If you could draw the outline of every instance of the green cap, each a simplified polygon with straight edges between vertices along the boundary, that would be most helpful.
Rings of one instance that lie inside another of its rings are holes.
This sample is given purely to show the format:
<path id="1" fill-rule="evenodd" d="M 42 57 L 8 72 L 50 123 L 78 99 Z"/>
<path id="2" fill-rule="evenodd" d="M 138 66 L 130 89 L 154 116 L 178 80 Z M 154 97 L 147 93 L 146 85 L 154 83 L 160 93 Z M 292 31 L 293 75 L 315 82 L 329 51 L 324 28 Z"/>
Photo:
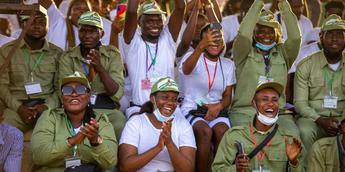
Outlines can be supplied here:
<path id="1" fill-rule="evenodd" d="M 39 15 L 43 15 L 48 21 L 48 14 L 46 9 L 44 8 L 40 8 L 40 9 L 39 11 L 35 11 L 34 14 L 35 17 Z M 19 19 L 22 21 L 28 20 L 30 17 L 30 15 L 19 15 Z"/>
<path id="2" fill-rule="evenodd" d="M 103 23 L 100 15 L 96 12 L 92 11 L 90 11 L 83 13 L 80 17 L 78 23 L 80 25 L 85 25 L 94 26 L 102 29 L 103 31 Z"/>
<path id="3" fill-rule="evenodd" d="M 70 75 L 67 76 L 62 79 L 61 87 L 68 83 L 72 82 L 76 82 L 80 83 L 85 86 L 89 89 L 91 89 L 90 83 L 89 82 L 85 75 L 76 71 L 74 74 Z"/>
<path id="4" fill-rule="evenodd" d="M 147 0 L 143 2 L 138 9 L 138 17 L 139 17 L 144 14 L 165 14 L 165 12 L 161 10 L 159 6 L 155 1 L 151 0 Z"/>
<path id="5" fill-rule="evenodd" d="M 179 93 L 179 91 L 177 83 L 172 79 L 168 77 L 165 77 L 160 79 L 152 86 L 151 91 L 150 95 L 151 94 L 155 94 L 154 93 L 162 91 L 163 92 L 169 91 L 173 91 Z"/>
<path id="6" fill-rule="evenodd" d="M 345 21 L 339 16 L 335 14 L 331 14 L 333 15 L 328 16 L 323 24 L 321 28 L 321 31 L 339 30 L 345 30 Z"/>
<path id="7" fill-rule="evenodd" d="M 279 32 L 281 28 L 281 26 L 276 20 L 275 22 L 274 15 L 271 11 L 267 10 L 266 11 L 265 9 L 261 11 L 258 22 L 257 24 L 267 26 L 273 28 L 278 29 Z"/>
<path id="8" fill-rule="evenodd" d="M 273 89 L 278 92 L 279 95 L 281 95 L 284 89 L 283 85 L 277 82 L 276 82 L 266 81 L 268 82 L 263 82 L 258 85 L 255 92 L 257 93 L 258 92 L 264 89 L 269 88 Z"/>

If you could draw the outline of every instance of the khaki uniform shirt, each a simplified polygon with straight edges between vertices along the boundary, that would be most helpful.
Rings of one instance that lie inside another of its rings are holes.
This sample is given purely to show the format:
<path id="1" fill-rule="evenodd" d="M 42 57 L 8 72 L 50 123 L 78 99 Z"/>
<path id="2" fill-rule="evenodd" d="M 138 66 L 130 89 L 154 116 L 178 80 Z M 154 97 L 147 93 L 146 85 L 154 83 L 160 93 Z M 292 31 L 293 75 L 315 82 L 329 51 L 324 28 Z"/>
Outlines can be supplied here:
<path id="1" fill-rule="evenodd" d="M 249 154 L 255 147 L 254 142 L 250 133 L 250 127 L 252 127 L 253 134 L 257 144 L 260 144 L 271 131 L 273 130 L 274 126 L 271 127 L 271 129 L 264 133 L 259 132 L 251 125 L 253 124 L 249 124 L 245 126 L 237 126 L 230 129 L 226 132 L 222 139 L 217 151 L 212 167 L 212 172 L 235 172 L 236 170 L 235 160 L 237 152 L 236 141 L 243 143 L 244 147 L 244 153 Z M 286 154 L 284 136 L 288 137 L 289 141 L 291 142 L 293 138 L 298 138 L 298 136 L 294 136 L 291 132 L 279 126 L 277 131 L 273 138 L 272 137 L 271 143 L 268 147 L 266 146 L 261 150 L 266 150 L 266 152 L 263 160 L 261 163 L 258 159 L 258 155 L 263 152 L 261 151 L 249 161 L 249 168 L 245 172 L 250 172 L 253 170 L 259 170 L 260 164 L 263 164 L 263 169 L 268 170 L 272 172 L 285 172 L 288 162 L 288 158 Z M 305 155 L 302 152 L 299 157 L 299 162 L 297 166 L 290 165 L 292 172 L 302 171 L 303 167 L 301 158 Z"/>
<path id="2" fill-rule="evenodd" d="M 237 81 L 235 93 L 231 109 L 231 113 L 254 114 L 255 110 L 251 105 L 251 101 L 255 93 L 255 90 L 258 84 L 259 76 L 265 76 L 265 65 L 263 55 L 259 53 L 257 48 L 253 44 L 253 32 L 257 22 L 258 22 L 258 17 L 264 5 L 263 0 L 256 0 L 246 15 L 242 22 L 237 36 L 234 42 L 233 55 L 234 55 L 233 59 L 236 66 L 236 79 Z M 300 31 L 298 25 L 298 20 L 292 12 L 287 2 L 284 0 L 281 7 L 281 13 L 286 25 L 288 38 L 283 44 L 279 43 L 271 50 L 269 55 L 270 59 L 270 66 L 269 77 L 283 85 L 286 85 L 287 79 L 287 73 L 294 60 L 297 56 L 300 49 L 301 37 Z M 285 104 L 285 98 L 282 94 L 280 101 L 281 108 L 283 108 Z"/>
<path id="3" fill-rule="evenodd" d="M 58 84 L 57 80 L 58 74 L 58 60 L 62 53 L 62 50 L 53 44 L 46 41 L 41 49 L 37 50 L 30 50 L 29 46 L 22 40 L 14 56 L 12 57 L 10 66 L 6 68 L 8 69 L 0 76 L 0 97 L 9 108 L 15 111 L 17 111 L 19 107 L 22 103 L 20 100 L 24 100 L 31 98 L 42 98 L 46 100 L 46 105 L 50 108 L 54 108 L 59 106 L 59 101 L 57 92 L 58 88 Z M 29 96 L 26 93 L 24 85 L 25 83 L 32 82 L 32 78 L 33 80 L 35 82 L 40 83 L 42 89 L 42 93 L 33 94 Z M 4 45 L 0 50 L 0 64 L 3 64 L 4 60 L 7 56 L 11 49 L 15 45 L 15 40 L 9 43 Z M 34 67 L 37 61 L 37 66 L 34 71 L 32 71 L 32 77 L 30 76 L 31 71 Z M 40 62 L 39 62 L 38 58 L 42 55 Z"/>
<path id="4" fill-rule="evenodd" d="M 337 117 L 345 116 L 344 112 L 345 104 L 345 72 L 344 67 L 345 59 L 345 55 L 344 53 L 341 61 L 340 68 L 335 74 L 328 66 L 328 63 L 324 54 L 322 50 L 302 60 L 297 67 L 295 75 L 294 86 L 294 103 L 296 111 L 302 116 L 306 118 L 309 118 L 315 121 L 317 119 L 321 116 L 328 117 L 332 116 Z M 332 95 L 338 97 L 337 105 L 336 109 L 323 108 L 323 101 L 325 96 L 329 96 L 332 91 Z M 327 84 L 326 71 L 331 79 L 334 74 L 334 79 L 331 89 L 329 84 Z"/>
<path id="5" fill-rule="evenodd" d="M 111 46 L 101 46 L 99 50 L 101 54 L 101 60 L 100 58 L 101 63 L 105 69 L 110 75 L 113 80 L 119 85 L 118 91 L 114 95 L 110 97 L 117 105 L 119 108 L 119 102 L 124 92 L 124 88 L 123 90 L 124 84 L 123 71 L 124 67 L 119 51 L 115 47 Z M 81 53 L 80 46 L 77 46 L 66 52 L 61 58 L 59 65 L 59 76 L 60 80 L 66 76 L 70 75 L 77 71 L 86 75 L 86 72 L 82 64 L 86 66 L 87 72 L 90 66 L 86 63 L 83 62 L 84 60 Z M 104 85 L 98 73 L 91 83 L 92 92 L 98 94 L 106 92 Z"/>
<path id="6" fill-rule="evenodd" d="M 323 138 L 314 143 L 310 152 L 310 156 L 308 159 L 308 163 L 307 172 L 340 172 L 339 156 L 337 142 L 337 137 L 329 137 L 327 138 Z M 342 146 L 343 154 L 343 160 L 345 160 L 344 148 Z M 340 139 L 341 141 L 343 136 L 341 136 Z"/>
<path id="7" fill-rule="evenodd" d="M 66 139 L 72 136 L 69 131 L 67 125 L 67 116 L 62 108 L 56 108 L 56 109 L 45 111 L 38 120 L 35 128 L 34 128 L 31 140 L 31 153 L 34 164 L 38 167 L 38 171 L 43 172 L 43 171 L 50 172 L 62 172 L 64 169 L 65 157 L 71 157 L 73 154 L 73 148 L 69 148 L 67 144 Z M 116 140 L 113 128 L 106 115 L 99 116 L 96 112 L 96 120 L 99 120 L 99 134 L 102 138 L 104 142 L 99 145 L 94 147 L 90 145 L 89 141 L 86 137 L 83 142 L 79 145 L 77 153 L 81 159 L 82 163 L 92 163 L 100 165 L 104 169 L 108 169 L 117 164 L 117 154 L 118 144 Z"/>

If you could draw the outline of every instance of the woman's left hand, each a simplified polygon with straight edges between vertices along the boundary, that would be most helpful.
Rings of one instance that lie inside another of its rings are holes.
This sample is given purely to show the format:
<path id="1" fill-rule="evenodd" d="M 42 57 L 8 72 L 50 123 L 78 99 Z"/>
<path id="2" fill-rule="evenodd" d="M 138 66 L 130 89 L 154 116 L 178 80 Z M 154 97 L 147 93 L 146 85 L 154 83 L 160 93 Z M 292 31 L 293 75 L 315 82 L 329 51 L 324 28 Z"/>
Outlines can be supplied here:
<path id="1" fill-rule="evenodd" d="M 216 103 L 218 104 L 209 104 L 205 105 L 208 109 L 208 110 L 204 118 L 205 120 L 210 121 L 214 120 L 216 117 L 217 119 L 217 117 L 222 109 L 223 108 L 221 103 Z"/>
<path id="2" fill-rule="evenodd" d="M 92 117 L 90 123 L 86 123 L 83 127 L 82 125 L 80 132 L 86 136 L 90 142 L 90 144 L 94 144 L 98 142 L 97 141 L 99 136 L 98 132 L 99 130 L 99 123 L 93 118 Z"/>
<path id="3" fill-rule="evenodd" d="M 288 142 L 288 138 L 286 137 L 283 139 L 285 140 L 285 144 L 286 152 L 289 162 L 294 163 L 292 164 L 296 165 L 298 156 L 300 153 L 302 149 L 301 143 L 298 139 L 294 138 L 293 137 L 293 142 L 291 144 Z"/>

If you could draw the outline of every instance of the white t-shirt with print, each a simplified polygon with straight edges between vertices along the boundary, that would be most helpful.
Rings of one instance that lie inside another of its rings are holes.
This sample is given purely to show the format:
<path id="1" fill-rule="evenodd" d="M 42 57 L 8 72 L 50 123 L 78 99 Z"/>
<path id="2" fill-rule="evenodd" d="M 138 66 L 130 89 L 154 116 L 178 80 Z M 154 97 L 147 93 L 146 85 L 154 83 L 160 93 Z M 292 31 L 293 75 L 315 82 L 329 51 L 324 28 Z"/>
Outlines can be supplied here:
<path id="1" fill-rule="evenodd" d="M 183 64 L 193 52 L 187 52 L 183 58 L 179 68 L 181 82 L 183 82 L 184 100 L 181 107 L 181 111 L 183 115 L 187 115 L 190 110 L 197 108 L 197 102 L 203 99 L 205 103 L 213 104 L 222 101 L 222 95 L 228 85 L 229 86 L 236 84 L 235 70 L 235 66 L 232 60 L 221 57 L 217 62 L 211 61 L 204 57 L 204 53 L 201 54 L 196 65 L 193 70 L 189 75 L 184 75 L 182 69 Z M 209 83 L 212 83 L 212 80 L 214 80 L 210 92 L 209 89 Z M 209 71 L 210 81 L 208 79 L 207 67 Z M 216 72 L 215 80 L 213 76 L 214 76 L 215 70 Z"/>
<path id="2" fill-rule="evenodd" d="M 151 89 L 142 88 L 142 81 L 149 79 L 152 84 L 160 78 L 168 76 L 174 79 L 174 67 L 176 48 L 176 44 L 173 39 L 170 33 L 167 25 L 165 25 L 161 33 L 157 44 L 148 44 L 142 39 L 141 34 L 141 28 L 138 28 L 129 44 L 124 43 L 123 47 L 125 48 L 126 54 L 124 61 L 126 62 L 132 90 L 132 99 L 133 103 L 137 105 L 141 105 L 150 99 L 149 98 Z M 158 46 L 157 52 L 156 63 L 147 71 L 153 60 L 156 49 Z M 147 49 L 147 45 L 149 45 L 150 51 Z M 154 56 L 150 56 L 150 52 Z"/>
<path id="3" fill-rule="evenodd" d="M 120 144 L 129 144 L 137 147 L 138 154 L 142 154 L 157 145 L 159 138 L 161 130 L 154 127 L 150 121 L 146 114 L 132 116 L 128 121 L 125 126 L 120 140 Z M 193 131 L 191 126 L 188 122 L 184 117 L 180 115 L 176 115 L 172 123 L 171 134 L 172 140 L 178 149 L 185 146 L 188 147 L 196 148 L 196 146 Z M 167 149 L 166 147 L 158 154 L 148 163 L 142 168 L 137 171 L 139 172 L 151 172 L 160 170 L 161 171 L 173 171 L 174 169 Z"/>

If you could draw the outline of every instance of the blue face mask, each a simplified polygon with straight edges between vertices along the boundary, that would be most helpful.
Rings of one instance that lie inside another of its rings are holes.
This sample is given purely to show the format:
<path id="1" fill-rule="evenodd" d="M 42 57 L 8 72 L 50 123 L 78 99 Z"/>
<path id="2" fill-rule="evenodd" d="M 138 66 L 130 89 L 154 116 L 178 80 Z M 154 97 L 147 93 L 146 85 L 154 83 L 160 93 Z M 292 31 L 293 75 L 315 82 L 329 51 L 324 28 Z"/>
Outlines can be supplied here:
<path id="1" fill-rule="evenodd" d="M 158 108 L 157 109 L 155 98 L 154 101 L 154 107 L 155 109 L 153 113 L 158 121 L 162 122 L 166 122 L 175 117 L 175 113 L 174 113 L 168 117 L 165 116 L 161 114 L 161 113 Z"/>
<path id="2" fill-rule="evenodd" d="M 273 48 L 276 44 L 276 42 L 274 42 L 270 45 L 266 45 L 259 42 L 256 42 L 255 46 L 260 49 L 264 51 L 268 51 Z"/>

